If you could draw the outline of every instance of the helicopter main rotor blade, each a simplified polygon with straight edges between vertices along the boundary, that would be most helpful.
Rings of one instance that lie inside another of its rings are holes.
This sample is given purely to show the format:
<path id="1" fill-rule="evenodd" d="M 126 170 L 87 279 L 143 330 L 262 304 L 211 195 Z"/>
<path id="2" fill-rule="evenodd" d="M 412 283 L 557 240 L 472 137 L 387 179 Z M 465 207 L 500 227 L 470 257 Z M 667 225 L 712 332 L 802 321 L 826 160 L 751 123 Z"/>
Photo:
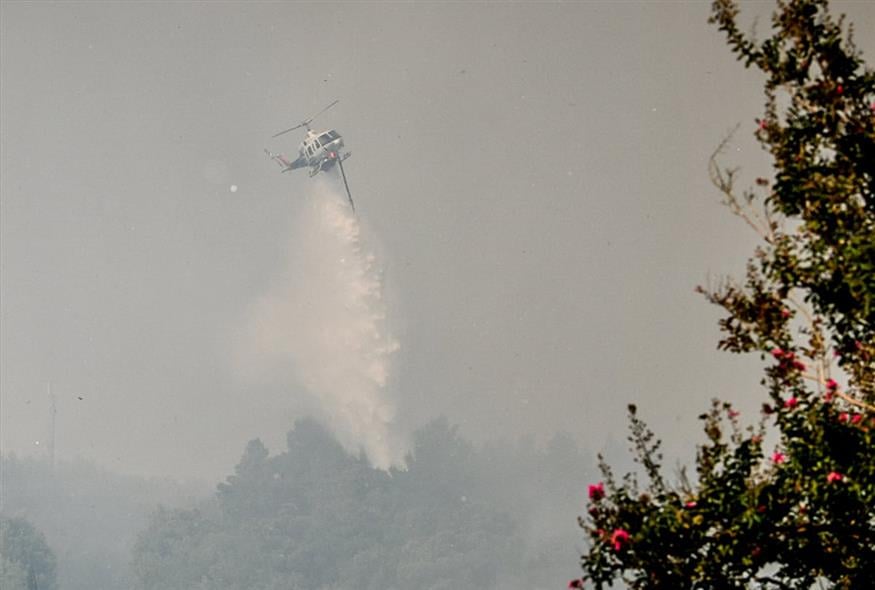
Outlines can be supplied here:
<path id="1" fill-rule="evenodd" d="M 336 105 L 339 101 L 339 99 L 334 101 L 330 104 L 314 115 L 307 119 L 306 124 L 308 124 L 314 120 L 317 117 L 329 109 Z"/>
<path id="2" fill-rule="evenodd" d="M 289 132 L 300 128 L 305 127 L 309 130 L 309 124 L 317 117 L 332 107 L 336 105 L 339 101 L 339 99 L 334 101 L 330 104 L 314 115 L 309 118 L 305 120 L 301 123 L 293 127 L 280 132 L 272 136 L 274 138 Z"/>
<path id="3" fill-rule="evenodd" d="M 308 123 L 302 123 L 273 135 L 272 137 L 274 138 L 289 132 L 300 128 L 305 126 Z"/>

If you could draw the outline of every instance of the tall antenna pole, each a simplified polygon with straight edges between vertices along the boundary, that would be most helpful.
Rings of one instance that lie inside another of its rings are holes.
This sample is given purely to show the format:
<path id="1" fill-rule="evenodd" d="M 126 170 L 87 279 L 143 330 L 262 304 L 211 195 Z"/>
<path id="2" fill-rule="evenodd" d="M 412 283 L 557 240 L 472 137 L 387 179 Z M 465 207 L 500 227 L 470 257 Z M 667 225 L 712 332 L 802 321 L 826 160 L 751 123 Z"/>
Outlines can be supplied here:
<path id="1" fill-rule="evenodd" d="M 50 381 L 47 386 L 49 399 L 50 399 L 50 408 L 51 428 L 49 444 L 49 457 L 51 470 L 54 470 L 55 462 L 56 422 L 57 407 L 56 406 L 56 399 L 52 389 L 52 385 Z"/>

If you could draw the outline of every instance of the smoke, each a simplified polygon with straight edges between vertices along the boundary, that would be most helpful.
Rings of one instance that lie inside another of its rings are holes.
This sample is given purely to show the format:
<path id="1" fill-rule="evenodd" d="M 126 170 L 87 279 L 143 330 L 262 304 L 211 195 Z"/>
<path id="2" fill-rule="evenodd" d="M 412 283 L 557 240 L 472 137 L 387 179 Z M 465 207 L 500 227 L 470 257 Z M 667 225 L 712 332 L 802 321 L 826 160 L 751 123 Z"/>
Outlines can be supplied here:
<path id="1" fill-rule="evenodd" d="M 266 294 L 253 303 L 248 315 L 244 365 L 260 377 L 268 375 L 296 381 L 308 392 L 314 413 L 328 427 L 347 450 L 354 453 L 363 449 L 373 466 L 383 469 L 403 466 L 406 446 L 395 425 L 396 405 L 390 398 L 388 387 L 392 357 L 399 345 L 389 332 L 383 286 L 384 274 L 375 256 L 365 246 L 360 225 L 336 179 L 320 175 L 312 185 L 313 189 L 296 222 L 289 244 L 286 263 Z"/>

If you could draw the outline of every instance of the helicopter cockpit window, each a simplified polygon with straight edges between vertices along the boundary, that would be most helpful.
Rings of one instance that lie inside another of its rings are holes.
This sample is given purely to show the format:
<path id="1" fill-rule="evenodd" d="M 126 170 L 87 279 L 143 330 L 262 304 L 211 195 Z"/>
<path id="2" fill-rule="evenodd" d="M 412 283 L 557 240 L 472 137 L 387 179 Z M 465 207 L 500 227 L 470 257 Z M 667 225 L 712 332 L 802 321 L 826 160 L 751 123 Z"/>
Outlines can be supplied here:
<path id="1" fill-rule="evenodd" d="M 320 136 L 319 140 L 322 145 L 326 145 L 332 141 L 338 138 L 338 134 L 333 131 L 329 131 Z"/>

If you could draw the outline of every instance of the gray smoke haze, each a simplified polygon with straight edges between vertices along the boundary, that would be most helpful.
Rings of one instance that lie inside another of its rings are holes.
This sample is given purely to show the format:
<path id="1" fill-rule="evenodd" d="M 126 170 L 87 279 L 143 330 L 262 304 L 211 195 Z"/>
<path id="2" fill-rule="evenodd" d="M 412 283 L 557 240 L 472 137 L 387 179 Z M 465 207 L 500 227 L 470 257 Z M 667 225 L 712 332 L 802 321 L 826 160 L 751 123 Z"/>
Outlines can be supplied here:
<path id="1" fill-rule="evenodd" d="M 364 451 L 373 465 L 378 468 L 403 467 L 407 446 L 395 429 L 396 405 L 389 396 L 388 385 L 393 355 L 398 349 L 398 341 L 388 332 L 386 302 L 383 297 L 383 274 L 378 260 L 365 241 L 360 223 L 352 211 L 336 178 L 327 178 L 322 173 L 309 190 L 309 204 L 301 208 L 289 238 L 286 261 L 267 292 L 252 304 L 238 353 L 239 369 L 249 379 L 268 380 L 296 392 L 295 383 L 300 384 L 312 399 L 303 400 L 350 452 Z"/>
<path id="2" fill-rule="evenodd" d="M 316 121 L 341 132 L 353 154 L 347 169 L 358 209 L 379 240 L 378 261 L 390 261 L 390 322 L 400 341 L 386 390 L 375 394 L 373 423 L 394 410 L 398 436 L 444 414 L 475 442 L 529 435 L 544 441 L 557 431 L 570 431 L 581 446 L 595 450 L 624 440 L 626 404 L 635 400 L 655 431 L 665 436 L 667 456 L 687 456 L 700 427 L 695 417 L 714 396 L 734 400 L 747 418 L 757 416 L 762 394 L 758 361 L 717 352 L 719 312 L 692 291 L 709 276 L 741 275 L 756 238 L 721 206 L 707 175 L 708 157 L 729 128 L 742 123 L 725 164 L 742 167 L 742 184 L 769 173 L 769 158 L 751 137 L 762 110 L 762 79 L 736 62 L 719 31 L 707 24 L 709 2 L 330 3 L 254 2 L 3 2 L 0 7 L 0 444 L 4 453 L 44 457 L 51 426 L 47 382 L 57 397 L 58 459 L 86 458 L 124 473 L 217 479 L 231 472 L 247 440 L 260 436 L 275 453 L 295 420 L 316 411 L 328 425 L 337 406 L 326 394 L 308 390 L 301 366 L 253 336 L 259 300 L 280 301 L 309 219 L 319 198 L 306 174 L 280 175 L 261 149 L 293 150 L 301 137 L 269 138 L 338 98 L 341 103 Z M 875 2 L 834 2 L 860 32 L 875 31 Z M 744 14 L 766 35 L 772 2 L 745 3 Z M 870 64 L 875 58 L 875 35 L 858 35 L 857 42 Z M 349 424 L 332 426 L 359 446 Z"/>

